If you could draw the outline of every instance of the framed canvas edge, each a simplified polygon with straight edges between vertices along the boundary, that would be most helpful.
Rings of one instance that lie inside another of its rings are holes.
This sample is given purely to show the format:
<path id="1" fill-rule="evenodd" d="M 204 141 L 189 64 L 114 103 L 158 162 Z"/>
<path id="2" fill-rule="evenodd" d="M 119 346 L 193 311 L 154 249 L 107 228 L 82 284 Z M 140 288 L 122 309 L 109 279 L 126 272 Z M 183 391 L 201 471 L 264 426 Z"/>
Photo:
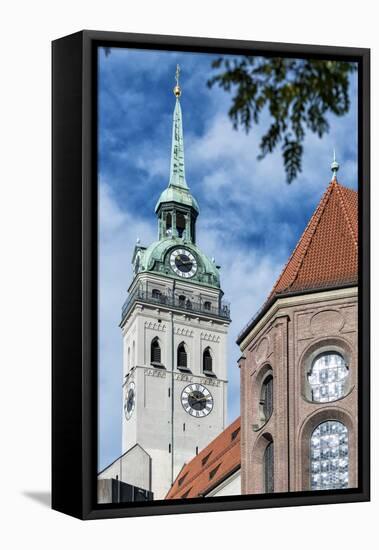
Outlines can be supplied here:
<path id="1" fill-rule="evenodd" d="M 369 244 L 370 202 L 370 49 L 231 40 L 95 31 L 82 31 L 53 42 L 53 47 L 70 39 L 79 40 L 82 69 L 81 79 L 82 93 L 79 99 L 82 129 L 81 136 L 81 160 L 76 172 L 82 195 L 80 208 L 81 232 L 76 237 L 82 244 L 81 272 L 77 274 L 76 286 L 80 284 L 82 297 L 81 304 L 81 320 L 82 340 L 75 368 L 71 369 L 73 377 L 72 384 L 81 390 L 80 404 L 76 403 L 76 410 L 80 410 L 79 418 L 81 445 L 76 444 L 72 447 L 80 479 L 80 487 L 74 493 L 72 507 L 66 501 L 64 506 L 58 505 L 53 492 L 53 508 L 82 519 L 91 519 L 216 511 L 368 501 L 370 497 L 370 405 L 369 397 L 370 383 L 369 365 L 370 361 L 370 283 Z M 96 149 L 96 100 L 94 92 L 94 76 L 96 67 L 95 48 L 100 45 L 111 45 L 117 43 L 125 47 L 212 51 L 242 52 L 248 50 L 270 54 L 349 58 L 358 61 L 360 73 L 359 114 L 359 165 L 358 170 L 360 186 L 359 203 L 360 218 L 359 315 L 359 344 L 361 379 L 359 395 L 359 420 L 361 439 L 359 448 L 360 488 L 328 494 L 300 493 L 229 497 L 215 497 L 205 501 L 201 499 L 173 502 L 157 501 L 153 504 L 127 505 L 96 505 L 97 443 L 97 343 L 95 335 L 97 331 L 97 280 L 93 279 L 96 268 L 96 249 L 97 191 L 94 184 L 97 176 L 93 153 Z M 53 432 L 57 426 L 60 431 L 66 419 L 64 410 L 60 406 L 60 413 L 64 417 L 53 421 Z M 53 476 L 67 480 L 71 470 L 57 473 L 53 458 Z M 53 300 L 53 322 L 57 315 Z M 62 274 L 55 272 L 56 281 L 62 278 Z M 56 175 L 53 170 L 53 190 L 56 183 Z M 53 137 L 54 133 L 54 104 L 53 100 Z M 55 387 L 53 395 L 57 396 L 59 389 Z M 55 369 L 55 374 L 62 369 L 61 365 Z M 67 287 L 67 282 L 61 280 L 60 284 Z M 58 442 L 55 452 L 61 447 Z"/>

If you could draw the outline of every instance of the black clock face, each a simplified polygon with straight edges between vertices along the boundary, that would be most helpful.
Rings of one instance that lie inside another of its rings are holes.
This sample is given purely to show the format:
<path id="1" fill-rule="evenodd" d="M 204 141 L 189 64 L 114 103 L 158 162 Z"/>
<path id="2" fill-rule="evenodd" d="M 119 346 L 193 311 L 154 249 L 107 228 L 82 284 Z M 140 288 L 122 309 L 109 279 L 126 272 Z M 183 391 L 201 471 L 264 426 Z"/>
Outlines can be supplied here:
<path id="1" fill-rule="evenodd" d="M 127 388 L 126 390 L 124 406 L 124 411 L 126 419 L 129 420 L 131 417 L 135 408 L 135 386 L 134 382 L 131 382 Z"/>
<path id="2" fill-rule="evenodd" d="M 181 397 L 182 406 L 189 415 L 199 418 L 207 416 L 213 410 L 213 397 L 207 388 L 200 384 L 190 384 L 183 389 Z"/>
<path id="3" fill-rule="evenodd" d="M 185 249 L 175 249 L 171 254 L 170 259 L 170 263 L 171 267 L 176 274 L 182 277 L 187 278 L 191 277 L 196 274 L 197 268 L 197 263 L 195 258 L 189 250 Z"/>
<path id="4" fill-rule="evenodd" d="M 130 389 L 128 393 L 127 402 L 127 412 L 131 412 L 133 408 L 134 402 L 134 390 L 132 389 Z"/>

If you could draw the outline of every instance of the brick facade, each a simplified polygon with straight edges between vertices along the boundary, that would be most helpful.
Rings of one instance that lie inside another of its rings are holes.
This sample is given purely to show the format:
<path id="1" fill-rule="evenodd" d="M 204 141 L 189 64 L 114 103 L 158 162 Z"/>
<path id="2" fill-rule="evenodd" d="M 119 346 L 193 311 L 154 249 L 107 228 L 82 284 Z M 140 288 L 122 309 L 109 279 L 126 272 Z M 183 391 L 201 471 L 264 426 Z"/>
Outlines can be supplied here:
<path id="1" fill-rule="evenodd" d="M 271 440 L 274 445 L 274 492 L 310 490 L 309 453 L 310 436 L 317 425 L 326 420 L 340 420 L 349 430 L 349 487 L 356 487 L 357 480 L 357 287 L 343 289 L 312 293 L 300 296 L 279 299 L 241 343 L 244 359 L 240 361 L 241 379 L 241 457 L 242 494 L 264 493 L 263 478 L 263 457 L 265 448 Z M 346 396 L 336 401 L 323 403 L 312 402 L 309 396 L 307 373 L 314 358 L 319 354 L 328 351 L 341 353 L 347 364 L 349 371 Z M 259 409 L 261 387 L 265 376 L 270 370 L 273 376 L 273 413 L 266 423 L 262 418 Z"/>

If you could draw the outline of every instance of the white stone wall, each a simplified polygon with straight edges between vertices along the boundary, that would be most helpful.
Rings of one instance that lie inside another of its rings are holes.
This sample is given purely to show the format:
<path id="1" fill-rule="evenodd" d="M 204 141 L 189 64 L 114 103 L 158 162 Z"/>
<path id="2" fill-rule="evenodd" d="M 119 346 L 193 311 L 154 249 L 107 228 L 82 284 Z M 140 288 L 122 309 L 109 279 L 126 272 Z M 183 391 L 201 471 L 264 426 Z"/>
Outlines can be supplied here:
<path id="1" fill-rule="evenodd" d="M 215 496 L 228 496 L 241 495 L 241 471 L 240 469 L 225 480 L 221 483 L 214 489 L 207 494 L 206 497 Z"/>
<path id="2" fill-rule="evenodd" d="M 135 385 L 136 402 L 132 417 L 128 420 L 123 416 L 123 453 L 138 443 L 152 458 L 152 489 L 155 499 L 164 498 L 171 485 L 184 463 L 190 460 L 225 428 L 227 409 L 226 395 L 227 373 L 227 338 L 228 322 L 192 312 L 170 311 L 152 304 L 144 305 L 136 303 L 122 328 L 124 343 L 124 399 L 131 380 Z M 181 393 L 187 385 L 194 382 L 203 384 L 213 394 L 214 408 L 208 416 L 201 418 L 194 418 L 185 411 L 181 403 Z M 188 283 L 177 283 L 175 292 L 201 295 L 217 304 L 219 293 L 218 289 L 196 288 Z M 155 337 L 159 338 L 161 349 L 161 361 L 165 369 L 153 368 L 150 363 L 150 343 Z M 182 341 L 186 345 L 190 373 L 181 373 L 177 368 L 177 348 Z M 144 283 L 164 292 L 167 285 L 172 285 L 172 280 L 149 274 L 143 274 Z M 202 358 L 205 347 L 210 347 L 213 360 L 213 368 L 216 378 L 206 377 L 202 371 Z M 132 483 L 124 474 L 121 481 Z M 172 428 L 172 398 L 174 409 Z M 172 341 L 174 341 L 174 352 L 172 355 Z M 133 360 L 133 341 L 135 351 Z M 172 472 L 172 458 L 174 465 Z"/>

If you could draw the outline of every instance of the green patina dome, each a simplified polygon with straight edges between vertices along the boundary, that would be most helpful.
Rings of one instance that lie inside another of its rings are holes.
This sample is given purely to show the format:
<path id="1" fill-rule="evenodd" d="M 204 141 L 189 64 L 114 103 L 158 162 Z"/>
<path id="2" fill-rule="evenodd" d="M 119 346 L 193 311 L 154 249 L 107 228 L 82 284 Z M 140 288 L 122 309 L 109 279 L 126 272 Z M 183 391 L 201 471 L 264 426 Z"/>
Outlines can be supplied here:
<path id="1" fill-rule="evenodd" d="M 172 185 L 164 190 L 161 194 L 159 199 L 155 207 L 155 211 L 157 212 L 161 204 L 164 203 L 173 202 L 185 205 L 185 206 L 192 207 L 199 214 L 199 206 L 195 198 L 190 193 L 188 187 L 187 189 L 180 187 L 174 186 Z"/>
<path id="2" fill-rule="evenodd" d="M 220 286 L 220 280 L 219 271 L 214 262 L 209 259 L 194 243 L 185 241 L 180 238 L 167 237 L 169 238 L 153 242 L 147 249 L 140 252 L 140 262 L 139 271 L 145 271 L 156 272 L 180 279 L 180 277 L 177 277 L 170 267 L 169 259 L 171 250 L 179 247 L 189 250 L 195 257 L 197 261 L 198 267 L 196 274 L 188 281 L 200 283 L 219 288 Z"/>

